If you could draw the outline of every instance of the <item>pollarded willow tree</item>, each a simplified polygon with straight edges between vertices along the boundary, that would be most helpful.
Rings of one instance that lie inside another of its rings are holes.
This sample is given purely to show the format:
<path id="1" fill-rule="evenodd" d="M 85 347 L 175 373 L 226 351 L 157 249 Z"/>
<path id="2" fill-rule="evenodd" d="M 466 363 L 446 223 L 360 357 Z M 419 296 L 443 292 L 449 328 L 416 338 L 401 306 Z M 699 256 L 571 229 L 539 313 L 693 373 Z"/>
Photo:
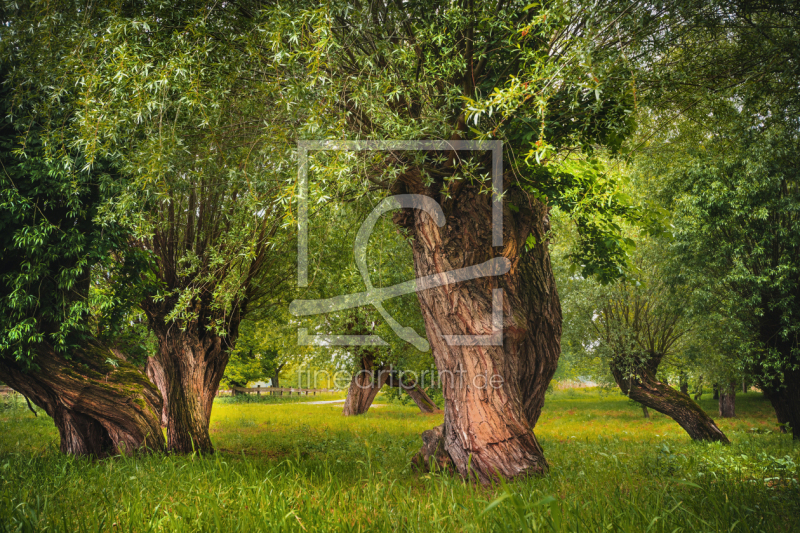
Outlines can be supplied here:
<path id="1" fill-rule="evenodd" d="M 183 453 L 214 450 L 207 430 L 212 403 L 244 314 L 256 305 L 268 305 L 279 296 L 292 266 L 292 231 L 280 231 L 290 220 L 282 200 L 290 156 L 287 135 L 293 135 L 290 111 L 274 106 L 268 76 L 249 49 L 252 26 L 251 11 L 247 4 L 209 6 L 202 2 L 124 4 L 109 2 L 71 10 L 64 4 L 42 5 L 28 20 L 30 40 L 42 39 L 52 24 L 60 24 L 70 39 L 50 42 L 56 61 L 44 47 L 30 48 L 29 60 L 15 73 L 21 96 L 35 80 L 34 68 L 45 67 L 58 82 L 51 87 L 49 105 L 53 108 L 63 87 L 74 87 L 73 116 L 67 121 L 49 124 L 51 135 L 58 135 L 85 156 L 84 168 L 89 170 L 101 161 L 109 161 L 130 181 L 101 207 L 98 217 L 120 221 L 132 230 L 126 243 L 152 259 L 152 269 L 141 273 L 151 288 L 138 302 L 158 340 L 158 351 L 148 362 L 148 374 L 162 392 L 169 449 Z"/>
<path id="2" fill-rule="evenodd" d="M 689 316 L 691 310 L 688 286 L 675 283 L 667 268 L 658 264 L 669 259 L 668 244 L 659 239 L 653 239 L 637 250 L 633 262 L 637 270 L 636 278 L 605 286 L 591 279 L 576 277 L 564 281 L 565 296 L 570 344 L 587 358 L 599 357 L 609 368 L 614 380 L 624 394 L 644 407 L 653 409 L 674 419 L 695 440 L 728 442 L 727 438 L 703 409 L 684 392 L 675 389 L 660 376 L 667 363 L 673 363 L 695 341 L 696 333 L 693 328 L 698 327 L 701 321 L 693 322 Z"/>
<path id="3" fill-rule="evenodd" d="M 137 357 L 120 337 L 137 297 L 148 288 L 137 276 L 150 267 L 146 256 L 126 246 L 129 228 L 111 221 L 99 224 L 96 214 L 106 200 L 125 184 L 115 169 L 99 164 L 91 173 L 49 157 L 45 146 L 50 140 L 43 131 L 49 117 L 36 114 L 37 100 L 32 97 L 24 103 L 16 102 L 7 82 L 12 62 L 7 55 L 1 64 L 0 107 L 3 113 L 0 128 L 0 163 L 3 169 L 0 184 L 0 379 L 41 407 L 53 420 L 59 432 L 61 452 L 69 454 L 103 456 L 165 447 L 158 419 L 162 404 L 161 395 L 140 369 L 144 357 Z M 80 162 L 80 153 L 68 152 L 68 156 Z"/>
<path id="4" fill-rule="evenodd" d="M 116 149 L 123 168 L 147 185 L 142 192 L 129 190 L 130 196 L 116 208 L 134 205 L 139 231 L 135 244 L 154 254 L 160 290 L 140 303 L 159 342 L 159 351 L 148 364 L 148 372 L 164 394 L 169 448 L 181 452 L 213 450 L 207 429 L 212 403 L 244 314 L 255 305 L 268 305 L 272 297 L 279 299 L 285 282 L 289 279 L 291 231 L 279 231 L 285 224 L 285 207 L 280 203 L 289 157 L 286 151 L 287 118 L 272 106 L 267 84 L 242 82 L 243 54 L 235 61 L 231 42 L 218 43 L 218 31 L 231 41 L 244 32 L 238 17 L 228 17 L 225 11 L 216 14 L 211 28 L 206 17 L 182 16 L 157 9 L 138 18 L 113 19 L 96 46 L 117 54 L 111 60 L 95 63 L 84 94 L 82 128 L 101 126 L 97 138 L 82 137 L 87 146 L 103 143 L 119 144 L 123 138 L 142 139 Z M 141 30 L 146 23 L 159 28 L 155 35 Z M 125 83 L 116 82 L 115 72 L 126 72 Z M 165 80 L 165 86 L 154 89 L 159 80 Z"/>
<path id="5" fill-rule="evenodd" d="M 505 257 L 509 271 L 418 292 L 427 335 L 439 372 L 462 377 L 444 383 L 445 419 L 443 427 L 427 435 L 427 450 L 465 476 L 487 482 L 493 478 L 513 478 L 547 470 L 547 463 L 532 430 L 540 414 L 546 390 L 558 360 L 562 318 L 548 252 L 549 208 L 558 203 L 573 215 L 583 237 L 575 258 L 587 274 L 617 277 L 625 248 L 607 214 L 631 214 L 599 172 L 564 172 L 558 163 L 571 155 L 590 154 L 597 145 L 617 149 L 632 129 L 633 87 L 621 48 L 625 44 L 617 27 L 602 22 L 616 8 L 602 4 L 592 9 L 563 5 L 545 7 L 525 2 L 339 2 L 320 8 L 295 3 L 288 11 L 274 10 L 269 18 L 272 41 L 289 43 L 288 51 L 276 58 L 305 66 L 327 115 L 316 118 L 321 123 L 333 118 L 346 139 L 386 139 L 443 140 L 494 139 L 503 140 L 502 245 L 492 239 L 491 153 L 445 150 L 368 152 L 351 174 L 343 173 L 334 185 L 364 183 L 392 194 L 414 194 L 433 200 L 442 207 L 443 220 L 436 221 L 421 210 L 403 209 L 393 219 L 410 236 L 416 277 L 432 276 Z M 448 345 L 444 335 L 492 335 L 493 289 L 503 289 L 503 345 Z M 504 383 L 498 389 L 473 385 L 494 375 Z"/>

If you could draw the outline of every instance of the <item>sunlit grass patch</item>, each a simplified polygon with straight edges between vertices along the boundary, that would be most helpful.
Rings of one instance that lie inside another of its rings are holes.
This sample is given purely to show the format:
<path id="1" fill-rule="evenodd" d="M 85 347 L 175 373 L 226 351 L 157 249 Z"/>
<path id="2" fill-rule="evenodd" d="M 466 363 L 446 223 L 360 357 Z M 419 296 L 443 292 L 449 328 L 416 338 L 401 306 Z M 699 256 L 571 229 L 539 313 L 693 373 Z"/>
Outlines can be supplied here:
<path id="1" fill-rule="evenodd" d="M 341 417 L 342 405 L 305 405 L 298 403 L 216 403 L 212 416 L 212 438 L 219 453 L 207 457 L 163 455 L 95 461 L 62 457 L 57 451 L 57 433 L 46 416 L 36 419 L 23 408 L 0 410 L 0 531 L 291 531 L 648 531 L 800 531 L 800 492 L 796 482 L 800 447 L 784 434 L 749 432 L 749 425 L 775 424 L 767 403 L 758 394 L 749 394 L 736 405 L 741 417 L 730 421 L 731 445 L 692 443 L 672 420 L 651 412 L 652 420 L 643 420 L 640 408 L 617 393 L 605 394 L 592 391 L 549 396 L 536 430 L 552 468 L 548 475 L 490 487 L 478 487 L 448 475 L 414 473 L 409 460 L 421 444 L 420 433 L 442 422 L 442 414 L 422 416 L 415 406 L 388 403 L 359 417 Z"/>

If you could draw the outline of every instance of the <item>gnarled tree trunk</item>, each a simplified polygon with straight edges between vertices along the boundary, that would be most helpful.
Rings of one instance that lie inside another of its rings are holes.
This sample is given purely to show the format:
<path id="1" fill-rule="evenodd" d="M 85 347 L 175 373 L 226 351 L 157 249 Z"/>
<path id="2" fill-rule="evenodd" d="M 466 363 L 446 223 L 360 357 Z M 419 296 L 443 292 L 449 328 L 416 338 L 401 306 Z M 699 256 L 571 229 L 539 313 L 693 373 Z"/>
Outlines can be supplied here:
<path id="1" fill-rule="evenodd" d="M 555 371 L 560 351 L 561 311 L 544 236 L 549 226 L 546 206 L 512 189 L 506 193 L 508 202 L 525 207 L 513 213 L 507 203 L 504 207 L 503 248 L 493 248 L 491 197 L 463 181 L 450 189 L 450 200 L 438 197 L 436 185 L 424 189 L 413 177 L 402 181 L 407 192 L 429 196 L 441 201 L 445 217 L 441 226 L 422 210 L 406 209 L 395 215 L 395 221 L 410 232 L 416 277 L 437 276 L 452 270 L 481 264 L 491 259 L 505 257 L 510 268 L 504 275 L 485 269 L 483 277 L 418 291 L 427 334 L 442 383 L 445 401 L 445 420 L 441 431 L 426 432 L 427 441 L 415 463 L 423 467 L 433 460 L 446 468 L 453 467 L 460 475 L 486 482 L 498 478 L 512 479 L 546 471 L 547 463 L 532 430 L 540 414 L 546 389 Z M 502 289 L 502 345 L 451 345 L 442 337 L 446 335 L 497 335 L 492 326 L 493 289 Z M 529 236 L 536 238 L 532 250 L 524 246 Z"/>
<path id="2" fill-rule="evenodd" d="M 96 341 L 91 341 L 79 349 L 70 352 L 70 359 L 58 354 L 48 344 L 42 344 L 37 348 L 36 369 L 25 370 L 15 362 L 0 358 L 0 379 L 27 397 L 51 416 L 59 431 L 61 452 L 66 454 L 102 457 L 115 454 L 127 454 L 144 450 L 163 451 L 165 447 L 160 425 L 162 401 L 158 390 L 137 367 L 126 361 L 123 354 Z M 106 359 L 116 359 L 115 366 Z"/>
<path id="3" fill-rule="evenodd" d="M 164 309 L 169 309 L 168 304 L 148 302 L 143 308 L 147 312 L 151 327 L 159 341 L 159 348 L 153 365 L 148 365 L 148 369 L 156 378 L 156 382 L 165 400 L 162 418 L 166 419 L 168 449 L 178 453 L 190 453 L 194 452 L 213 453 L 214 449 L 210 438 L 209 423 L 213 402 L 229 358 L 229 348 L 236 339 L 238 321 L 229 326 L 228 337 L 221 337 L 209 328 L 204 328 L 195 321 L 181 329 L 175 322 L 164 322 Z"/>
<path id="4" fill-rule="evenodd" d="M 236 314 L 225 318 L 226 336 L 221 336 L 211 323 L 223 320 L 207 308 L 210 296 L 206 294 L 196 297 L 196 318 L 180 322 L 165 319 L 178 303 L 173 297 L 160 300 L 148 299 L 141 304 L 153 332 L 158 340 L 158 350 L 152 361 L 148 363 L 148 373 L 154 377 L 164 399 L 164 409 L 161 420 L 166 419 L 168 450 L 180 453 L 213 453 L 214 449 L 209 432 L 209 423 L 212 407 L 230 355 L 228 351 L 234 344 L 238 335 L 240 315 Z"/>
<path id="5" fill-rule="evenodd" d="M 366 349 L 360 360 L 360 366 L 357 372 L 352 377 L 343 409 L 343 416 L 352 416 L 366 413 L 380 390 L 387 381 L 391 372 L 387 367 L 376 364 L 374 353 Z"/>
<path id="6" fill-rule="evenodd" d="M 651 408 L 670 417 L 680 424 L 693 440 L 701 440 L 729 442 L 727 438 L 700 406 L 688 396 L 655 379 L 656 372 L 661 361 L 661 356 L 657 354 L 652 354 L 646 364 L 633 369 L 622 369 L 621 363 L 611 362 L 611 371 L 616 382 L 624 394 L 646 407 Z"/>
<path id="7" fill-rule="evenodd" d="M 735 405 L 736 383 L 732 381 L 728 385 L 721 388 L 719 403 L 719 416 L 725 418 L 731 418 L 735 417 Z"/>

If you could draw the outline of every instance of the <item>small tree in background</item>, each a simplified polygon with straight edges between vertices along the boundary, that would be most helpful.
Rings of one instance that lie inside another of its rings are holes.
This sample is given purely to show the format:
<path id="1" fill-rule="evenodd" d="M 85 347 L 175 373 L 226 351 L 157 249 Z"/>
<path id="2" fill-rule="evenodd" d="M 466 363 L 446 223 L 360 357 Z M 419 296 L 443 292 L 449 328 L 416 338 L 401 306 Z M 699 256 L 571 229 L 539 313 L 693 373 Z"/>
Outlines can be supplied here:
<path id="1" fill-rule="evenodd" d="M 643 406 L 665 414 L 678 422 L 694 440 L 729 441 L 710 417 L 686 394 L 674 389 L 658 376 L 664 372 L 662 365 L 681 353 L 692 327 L 686 319 L 686 288 L 669 284 L 663 271 L 654 260 L 666 257 L 664 243 L 654 240 L 642 242 L 636 253 L 635 263 L 637 275 L 636 279 L 627 279 L 612 285 L 602 285 L 593 280 L 572 277 L 562 288 L 564 305 L 573 316 L 566 334 L 591 357 L 599 357 L 608 364 L 613 378 L 623 393 Z M 672 367 L 680 362 L 672 361 Z"/>

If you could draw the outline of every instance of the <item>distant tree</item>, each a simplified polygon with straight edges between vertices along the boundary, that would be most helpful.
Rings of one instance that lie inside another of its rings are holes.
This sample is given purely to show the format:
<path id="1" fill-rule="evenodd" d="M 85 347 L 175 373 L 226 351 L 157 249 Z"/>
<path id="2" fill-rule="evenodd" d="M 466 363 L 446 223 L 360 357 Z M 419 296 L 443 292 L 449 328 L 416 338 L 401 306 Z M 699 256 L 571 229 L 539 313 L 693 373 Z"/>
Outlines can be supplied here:
<path id="1" fill-rule="evenodd" d="M 659 374 L 663 373 L 663 365 L 680 354 L 691 331 L 691 325 L 686 316 L 688 308 L 686 287 L 675 287 L 669 283 L 663 268 L 658 262 L 664 260 L 663 243 L 655 240 L 641 243 L 634 262 L 637 268 L 637 277 L 604 286 L 591 279 L 574 278 L 562 284 L 564 306 L 571 319 L 565 329 L 567 338 L 592 358 L 598 357 L 607 364 L 616 383 L 623 393 L 646 408 L 651 408 L 672 418 L 681 425 L 693 439 L 728 442 L 727 438 L 710 417 L 688 395 L 671 387 Z"/>
<path id="2" fill-rule="evenodd" d="M 292 342 L 297 332 L 286 327 L 282 328 L 278 323 L 284 319 L 276 314 L 274 309 L 260 309 L 241 323 L 239 340 L 232 350 L 223 380 L 230 385 L 244 388 L 248 382 L 263 380 L 272 380 L 271 387 L 280 387 L 280 372 L 293 360 L 290 355 Z"/>
<path id="3" fill-rule="evenodd" d="M 245 351 L 240 348 L 231 354 L 223 379 L 229 386 L 241 388 L 246 387 L 249 382 L 271 379 L 276 369 L 275 358 L 277 355 L 277 351 L 271 350 L 264 353 L 255 353 L 252 348 Z M 274 382 L 272 386 L 277 386 Z"/>
<path id="4" fill-rule="evenodd" d="M 701 381 L 712 383 L 719 391 L 719 416 L 727 418 L 735 416 L 735 400 L 736 384 L 743 380 L 744 366 L 751 340 L 746 329 L 736 320 L 724 315 L 725 309 L 709 309 L 703 304 L 698 305 L 704 298 L 703 292 L 704 287 L 695 287 L 687 301 L 689 311 L 686 319 L 693 324 L 693 330 L 684 347 L 684 353 L 688 354 L 694 373 L 701 377 Z M 681 259 L 677 258 L 677 264 L 681 264 Z M 702 382 L 697 386 L 702 387 Z"/>
<path id="5" fill-rule="evenodd" d="M 796 438 L 800 436 L 800 326 L 795 318 L 800 312 L 800 191 L 800 164 L 797 114 L 790 116 L 787 108 L 784 113 L 766 119 L 732 114 L 728 123 L 718 123 L 700 144 L 689 127 L 687 137 L 664 148 L 672 160 L 681 162 L 661 169 L 668 185 L 665 192 L 672 200 L 675 211 L 677 249 L 682 261 L 693 270 L 698 285 L 704 288 L 705 300 L 697 303 L 707 310 L 720 310 L 738 323 L 745 335 L 741 368 L 745 376 L 757 384 L 774 406 L 779 422 L 791 425 Z M 724 382 L 725 389 L 730 389 L 729 380 Z"/>
<path id="6" fill-rule="evenodd" d="M 424 328 L 418 302 L 412 293 L 380 303 L 391 317 L 402 328 L 410 328 L 414 333 L 402 340 L 382 315 L 372 306 L 333 312 L 322 312 L 315 318 L 302 320 L 316 334 L 380 337 L 385 345 L 351 346 L 321 350 L 314 355 L 309 354 L 309 359 L 323 365 L 335 358 L 340 369 L 351 376 L 343 412 L 345 416 L 359 415 L 367 412 L 381 388 L 387 386 L 404 389 L 425 413 L 439 409 L 415 379 L 402 379 L 402 372 L 422 360 L 428 368 L 432 362 L 430 356 L 418 348 L 427 348 L 427 339 L 419 333 Z M 363 269 L 374 287 L 385 287 L 413 279 L 412 256 L 404 234 L 398 232 L 387 216 L 377 220 L 369 239 L 363 242 L 364 249 L 354 247 L 360 225 L 380 200 L 368 193 L 344 206 L 330 206 L 316 210 L 315 218 L 325 220 L 327 224 L 314 226 L 311 237 L 314 253 L 313 286 L 302 293 L 307 297 L 324 298 L 366 290 Z M 361 267 L 355 253 L 363 253 Z"/>

